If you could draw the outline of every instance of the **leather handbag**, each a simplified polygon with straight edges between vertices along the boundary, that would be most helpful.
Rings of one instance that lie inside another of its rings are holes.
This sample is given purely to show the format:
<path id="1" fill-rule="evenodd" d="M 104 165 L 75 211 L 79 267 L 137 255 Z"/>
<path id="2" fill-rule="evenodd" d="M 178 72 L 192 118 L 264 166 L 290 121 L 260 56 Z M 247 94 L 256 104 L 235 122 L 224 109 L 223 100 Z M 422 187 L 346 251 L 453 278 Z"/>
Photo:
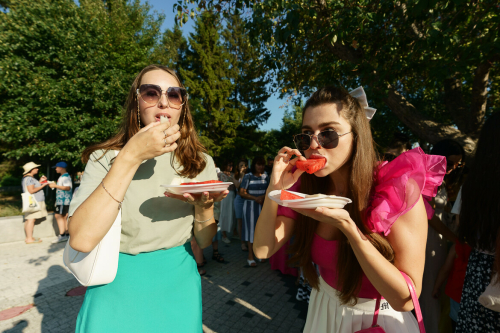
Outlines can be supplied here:
<path id="1" fill-rule="evenodd" d="M 65 247 L 63 255 L 63 262 L 82 286 L 90 286 L 101 285 L 110 283 L 115 279 L 118 267 L 118 261 L 120 244 L 121 230 L 121 208 L 113 224 L 110 229 L 104 237 L 92 251 L 87 253 L 74 250 L 70 245 L 70 241 L 68 240 Z M 119 153 L 115 150 L 115 154 Z"/>
<path id="2" fill-rule="evenodd" d="M 423 323 L 423 319 L 420 307 L 416 293 L 413 284 L 405 272 L 401 272 L 407 283 L 410 293 L 413 302 L 418 324 L 420 333 L 425 333 L 425 328 Z M 385 333 L 385 330 L 377 324 L 378 318 L 379 309 L 380 309 L 381 296 L 379 295 L 376 301 L 376 303 L 372 326 L 366 329 L 360 330 L 354 333 Z"/>

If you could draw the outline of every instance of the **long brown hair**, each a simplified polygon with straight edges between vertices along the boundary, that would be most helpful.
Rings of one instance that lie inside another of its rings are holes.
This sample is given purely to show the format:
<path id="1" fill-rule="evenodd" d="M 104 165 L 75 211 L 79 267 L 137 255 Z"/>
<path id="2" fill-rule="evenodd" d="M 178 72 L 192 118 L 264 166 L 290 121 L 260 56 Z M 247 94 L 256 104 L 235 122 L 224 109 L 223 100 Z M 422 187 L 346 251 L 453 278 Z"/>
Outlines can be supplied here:
<path id="1" fill-rule="evenodd" d="M 155 70 L 162 70 L 173 76 L 179 84 L 179 87 L 184 87 L 174 71 L 164 66 L 158 65 L 149 65 L 142 70 L 134 80 L 129 92 L 124 108 L 125 112 L 121 126 L 117 134 L 104 142 L 93 145 L 85 149 L 82 154 L 82 161 L 85 165 L 90 158 L 90 155 L 97 150 L 104 150 L 104 154 L 99 159 L 103 157 L 106 152 L 110 150 L 121 150 L 126 144 L 140 129 L 138 117 L 137 113 L 138 109 L 138 103 L 136 91 L 140 84 L 145 73 Z M 206 161 L 202 153 L 207 151 L 199 141 L 189 108 L 189 103 L 185 103 L 182 107 L 179 123 L 181 135 L 177 142 L 178 147 L 172 155 L 171 164 L 174 169 L 174 157 L 183 168 L 180 170 L 176 170 L 179 175 L 189 178 L 193 178 L 203 171 L 206 165 Z"/>
<path id="2" fill-rule="evenodd" d="M 351 124 L 354 141 L 353 149 L 349 160 L 346 165 L 349 169 L 349 190 L 346 196 L 351 198 L 352 204 L 347 205 L 346 209 L 357 226 L 384 257 L 392 263 L 394 259 L 394 252 L 388 241 L 382 236 L 369 230 L 364 223 L 365 215 L 374 181 L 374 172 L 377 162 L 377 154 L 374 147 L 370 126 L 363 110 L 358 102 L 343 89 L 332 87 L 324 87 L 315 92 L 307 101 L 302 111 L 303 118 L 308 108 L 328 104 L 337 104 L 343 117 Z M 338 285 L 338 296 L 343 304 L 357 304 L 357 295 L 361 287 L 362 269 L 346 237 L 342 233 L 342 238 L 339 242 L 337 261 Z M 319 222 L 303 215 L 299 215 L 294 232 L 294 238 L 290 251 L 292 255 L 290 262 L 302 267 L 304 276 L 312 287 L 318 289 L 319 281 L 317 273 L 311 261 L 311 248 L 314 236 Z M 327 193 L 333 185 L 329 177 L 321 178 L 304 173 L 301 177 L 301 192 L 306 194 Z"/>

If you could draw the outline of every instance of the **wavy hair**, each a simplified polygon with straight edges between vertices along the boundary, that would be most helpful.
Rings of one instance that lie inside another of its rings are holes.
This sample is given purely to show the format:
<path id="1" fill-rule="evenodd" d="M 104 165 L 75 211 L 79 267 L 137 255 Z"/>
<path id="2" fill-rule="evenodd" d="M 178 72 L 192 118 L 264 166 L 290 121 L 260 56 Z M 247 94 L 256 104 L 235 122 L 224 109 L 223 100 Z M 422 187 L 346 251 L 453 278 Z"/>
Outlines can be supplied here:
<path id="1" fill-rule="evenodd" d="M 341 115 L 351 124 L 354 141 L 353 149 L 347 165 L 349 169 L 349 192 L 345 195 L 351 198 L 352 202 L 346 209 L 357 226 L 361 231 L 387 260 L 393 263 L 394 259 L 394 252 L 389 242 L 382 236 L 376 233 L 372 233 L 365 225 L 365 215 L 374 181 L 374 173 L 378 159 L 374 146 L 369 122 L 358 101 L 351 96 L 343 89 L 332 87 L 324 87 L 315 92 L 307 101 L 302 111 L 302 119 L 309 108 L 327 104 L 338 104 Z M 338 273 L 338 288 L 337 293 L 342 304 L 357 304 L 357 295 L 361 286 L 363 271 L 346 237 L 342 234 L 339 244 L 336 268 Z M 294 232 L 294 239 L 290 248 L 292 256 L 288 262 L 302 266 L 304 276 L 312 287 L 317 289 L 319 284 L 319 278 L 315 268 L 312 264 L 311 253 L 312 242 L 319 222 L 303 215 L 299 215 Z M 301 177 L 301 192 L 307 194 L 326 193 L 333 185 L 329 177 L 325 179 L 304 173 Z"/>
<path id="2" fill-rule="evenodd" d="M 136 91 L 140 85 L 143 76 L 148 72 L 155 70 L 162 70 L 173 76 L 179 84 L 179 87 L 184 87 L 180 80 L 174 71 L 164 66 L 158 65 L 149 65 L 142 70 L 135 78 L 130 89 L 124 108 L 125 112 L 120 129 L 116 135 L 106 141 L 91 146 L 85 149 L 82 154 L 82 161 L 85 165 L 90 158 L 91 154 L 97 150 L 104 150 L 104 154 L 97 159 L 101 158 L 110 150 L 121 150 L 126 144 L 140 129 L 137 113 L 138 103 Z M 185 103 L 182 107 L 179 122 L 181 136 L 177 141 L 178 147 L 172 155 L 171 164 L 174 169 L 174 156 L 183 169 L 175 171 L 182 177 L 193 178 L 203 171 L 207 163 L 202 153 L 206 152 L 205 148 L 200 142 L 197 134 L 189 107 L 189 103 Z"/>

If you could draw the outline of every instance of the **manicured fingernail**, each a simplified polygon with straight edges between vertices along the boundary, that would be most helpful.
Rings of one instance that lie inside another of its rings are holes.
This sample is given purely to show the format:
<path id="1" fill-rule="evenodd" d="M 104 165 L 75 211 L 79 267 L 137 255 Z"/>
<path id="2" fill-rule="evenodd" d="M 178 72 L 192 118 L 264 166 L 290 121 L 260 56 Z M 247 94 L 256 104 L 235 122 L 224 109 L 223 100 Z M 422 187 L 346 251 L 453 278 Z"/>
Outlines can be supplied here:
<path id="1" fill-rule="evenodd" d="M 167 197 L 169 197 L 169 196 L 165 191 L 164 195 Z"/>

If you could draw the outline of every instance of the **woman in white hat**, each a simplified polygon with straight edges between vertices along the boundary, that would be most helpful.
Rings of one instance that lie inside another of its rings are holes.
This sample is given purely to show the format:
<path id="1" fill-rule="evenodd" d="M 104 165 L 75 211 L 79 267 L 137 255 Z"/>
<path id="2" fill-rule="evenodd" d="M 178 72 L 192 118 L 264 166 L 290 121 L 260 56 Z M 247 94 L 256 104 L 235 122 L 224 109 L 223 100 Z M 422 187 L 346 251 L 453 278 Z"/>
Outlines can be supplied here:
<path id="1" fill-rule="evenodd" d="M 49 184 L 45 181 L 48 179 L 44 176 L 39 180 L 46 183 L 42 184 L 33 177 L 38 173 L 39 169 L 37 168 L 41 165 L 36 164 L 33 162 L 29 162 L 23 166 L 24 172 L 22 182 L 22 188 L 23 192 L 28 192 L 34 195 L 35 199 L 39 204 L 41 208 L 41 210 L 33 213 L 25 214 L 25 229 L 26 237 L 25 242 L 26 244 L 39 243 L 42 241 L 38 238 L 33 238 L 33 232 L 35 221 L 36 220 L 47 216 L 47 212 L 45 204 L 45 198 L 44 193 L 42 189 Z"/>

